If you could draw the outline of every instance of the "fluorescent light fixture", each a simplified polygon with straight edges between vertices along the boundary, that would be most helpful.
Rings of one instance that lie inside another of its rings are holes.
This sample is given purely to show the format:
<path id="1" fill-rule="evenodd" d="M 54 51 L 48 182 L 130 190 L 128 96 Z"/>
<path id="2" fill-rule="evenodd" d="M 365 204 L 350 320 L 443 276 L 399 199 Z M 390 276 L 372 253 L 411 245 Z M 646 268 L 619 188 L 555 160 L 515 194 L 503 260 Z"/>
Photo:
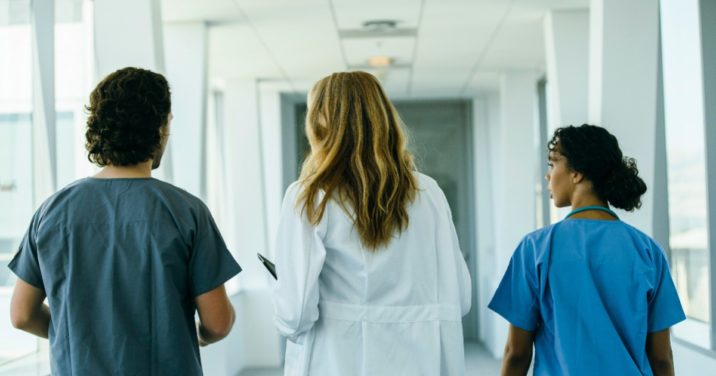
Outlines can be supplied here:
<path id="1" fill-rule="evenodd" d="M 377 55 L 379 56 L 372 56 L 368 58 L 368 65 L 375 68 L 382 68 L 391 66 L 393 62 L 393 60 L 391 57 L 382 55 Z"/>

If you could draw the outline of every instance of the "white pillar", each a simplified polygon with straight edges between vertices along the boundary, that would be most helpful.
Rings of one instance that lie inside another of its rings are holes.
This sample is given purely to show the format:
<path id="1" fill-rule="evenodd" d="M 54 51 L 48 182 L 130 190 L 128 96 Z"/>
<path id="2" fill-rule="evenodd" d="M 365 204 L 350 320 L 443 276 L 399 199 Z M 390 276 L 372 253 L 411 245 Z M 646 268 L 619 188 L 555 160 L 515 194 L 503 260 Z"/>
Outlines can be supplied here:
<path id="1" fill-rule="evenodd" d="M 566 125 L 579 125 L 587 122 L 588 117 L 589 69 L 589 10 L 554 10 L 549 12 L 544 22 L 549 104 L 549 130 Z"/>
<path id="2" fill-rule="evenodd" d="M 654 181 L 655 139 L 657 104 L 658 2 L 653 0 L 592 0 L 590 10 L 590 73 L 589 122 L 606 128 L 616 136 L 625 155 L 636 159 L 640 174 L 649 188 L 653 188 Z M 619 213 L 623 218 L 648 234 L 652 234 L 653 194 L 651 189 L 642 197 L 643 207 L 634 214 Z"/>
<path id="3" fill-rule="evenodd" d="M 264 175 L 264 143 L 261 126 L 259 92 L 256 81 L 228 81 L 223 92 L 223 105 L 216 109 L 223 112 L 223 127 L 220 131 L 225 163 L 225 181 L 223 202 L 226 207 L 224 219 L 228 218 L 220 227 L 229 248 L 244 269 L 240 275 L 239 285 L 242 292 L 236 296 L 237 318 L 236 327 L 245 329 L 231 341 L 236 341 L 225 354 L 240 352 L 228 367 L 233 375 L 245 367 L 274 367 L 280 365 L 280 338 L 270 320 L 261 320 L 272 315 L 269 284 L 271 278 L 257 259 L 256 252 L 268 253 L 269 245 L 268 237 L 276 234 L 268 234 L 266 196 L 269 191 L 276 202 L 276 189 L 267 190 Z M 280 145 L 280 139 L 272 142 Z M 230 286 L 230 290 L 235 290 L 234 286 Z"/>
<path id="4" fill-rule="evenodd" d="M 535 194 L 537 173 L 537 165 L 534 160 L 538 155 L 534 138 L 536 133 L 537 77 L 534 72 L 511 72 L 503 75 L 500 88 L 499 113 L 499 125 L 491 124 L 488 137 L 495 148 L 489 150 L 492 170 L 492 198 L 494 253 L 491 276 L 486 278 L 486 294 L 491 298 L 506 270 L 510 259 L 520 240 L 528 233 L 536 229 L 536 199 Z M 496 314 L 490 311 L 485 328 L 491 328 L 486 345 L 489 351 L 496 357 L 501 357 L 507 335 L 507 322 Z"/>
<path id="5" fill-rule="evenodd" d="M 268 248 L 263 184 L 262 155 L 262 142 L 259 127 L 259 109 L 257 83 L 253 81 L 230 81 L 226 86 L 224 98 L 224 147 L 227 161 L 227 185 L 226 189 L 233 218 L 232 236 L 228 236 L 231 250 L 240 262 L 256 262 L 256 252 L 264 253 Z M 242 272 L 241 285 L 250 288 L 264 287 L 267 283 L 265 271 L 258 263 L 256 268 L 247 268 Z"/>
<path id="6" fill-rule="evenodd" d="M 57 189 L 57 152 L 55 110 L 55 76 L 54 72 L 55 14 L 53 1 L 33 1 L 31 11 L 33 51 L 33 73 L 32 77 L 33 87 L 32 147 L 33 185 L 33 207 L 37 207 L 40 203 Z"/>
<path id="7" fill-rule="evenodd" d="M 129 66 L 149 69 L 164 74 L 164 56 L 160 4 L 159 0 L 95 0 L 94 8 L 95 48 L 97 77 L 101 78 L 118 69 Z"/>
<path id="8" fill-rule="evenodd" d="M 716 304 L 716 283 L 713 278 L 716 267 L 716 192 L 716 154 L 716 1 L 710 0 L 700 0 L 700 31 L 703 77 L 703 100 L 705 127 L 707 170 L 707 192 L 709 192 L 708 202 L 709 228 L 709 248 L 711 253 L 710 262 L 710 268 L 712 279 L 710 283 L 711 319 L 711 349 L 716 349 L 716 313 L 714 308 Z"/>
<path id="9" fill-rule="evenodd" d="M 171 153 L 173 172 L 173 183 L 199 197 L 206 198 L 206 160 L 205 156 L 206 134 L 207 82 L 207 28 L 204 22 L 168 24 L 164 29 L 167 78 L 171 87 L 173 119 L 171 129 L 171 141 L 166 149 L 176 151 Z"/>
<path id="10" fill-rule="evenodd" d="M 284 193 L 284 161 L 286 152 L 283 148 L 284 142 L 282 110 L 282 92 L 293 90 L 290 86 L 279 82 L 262 82 L 259 89 L 262 148 L 262 155 L 265 187 L 266 217 L 268 240 L 268 256 L 273 258 L 281 206 Z"/>
<path id="11" fill-rule="evenodd" d="M 495 277 L 494 267 L 495 263 L 494 231 L 493 220 L 494 216 L 493 197 L 493 154 L 494 146 L 491 140 L 491 135 L 498 126 L 491 126 L 499 112 L 498 97 L 494 95 L 473 99 L 473 120 L 474 124 L 473 141 L 473 149 L 475 153 L 474 173 L 475 179 L 474 185 L 476 190 L 475 210 L 476 225 L 475 229 L 478 255 L 477 256 L 477 274 L 473 276 L 478 287 L 478 306 L 473 309 L 478 309 L 480 341 L 486 344 L 491 344 L 495 342 L 493 332 L 493 320 L 487 306 L 495 290 L 491 288 Z"/>
<path id="12" fill-rule="evenodd" d="M 538 173 L 534 161 L 537 155 L 534 139 L 537 121 L 536 116 L 536 75 L 531 72 L 515 72 L 506 74 L 501 79 L 500 105 L 501 121 L 498 135 L 500 147 L 498 164 L 496 171 L 499 188 L 495 192 L 496 238 L 497 255 L 496 266 L 498 270 L 504 271 L 515 248 L 524 235 L 534 230 L 536 225 L 535 216 L 535 182 Z"/>

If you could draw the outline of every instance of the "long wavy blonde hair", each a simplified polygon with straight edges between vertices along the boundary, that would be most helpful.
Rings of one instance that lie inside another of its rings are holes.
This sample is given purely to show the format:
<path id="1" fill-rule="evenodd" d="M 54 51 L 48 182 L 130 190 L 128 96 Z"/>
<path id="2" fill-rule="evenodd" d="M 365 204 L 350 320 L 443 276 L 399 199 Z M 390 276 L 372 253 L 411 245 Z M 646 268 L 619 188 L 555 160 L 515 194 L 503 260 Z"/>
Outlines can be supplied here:
<path id="1" fill-rule="evenodd" d="M 409 223 L 407 207 L 416 198 L 417 184 L 413 172 L 415 168 L 412 155 L 406 148 L 406 139 L 399 115 L 374 76 L 364 72 L 343 72 L 330 75 L 317 82 L 310 92 L 306 122 L 306 133 L 311 145 L 311 151 L 303 165 L 300 178 L 303 189 L 296 202 L 306 212 L 308 220 L 315 225 L 322 219 L 328 201 L 334 197 L 347 213 L 352 214 L 355 227 L 364 246 L 371 250 L 387 245 L 394 233 L 403 231 Z M 321 189 L 326 193 L 319 202 L 318 194 Z"/>

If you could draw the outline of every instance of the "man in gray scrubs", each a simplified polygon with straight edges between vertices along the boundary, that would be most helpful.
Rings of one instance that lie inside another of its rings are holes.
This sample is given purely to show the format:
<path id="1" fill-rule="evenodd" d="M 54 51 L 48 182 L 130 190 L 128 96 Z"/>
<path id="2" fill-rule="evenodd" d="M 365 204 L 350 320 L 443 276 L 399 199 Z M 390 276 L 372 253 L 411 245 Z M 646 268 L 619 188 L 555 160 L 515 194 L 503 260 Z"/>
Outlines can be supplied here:
<path id="1" fill-rule="evenodd" d="M 223 284 L 242 270 L 228 251 L 207 207 L 197 198 L 174 186 L 151 177 L 151 171 L 159 165 L 168 137 L 171 118 L 171 103 L 168 83 L 163 76 L 143 69 L 125 68 L 108 75 L 91 93 L 86 134 L 88 158 L 103 169 L 95 176 L 76 181 L 50 197 L 35 214 L 17 253 L 9 266 L 18 277 L 11 304 L 11 318 L 15 327 L 50 340 L 52 374 L 58 375 L 202 375 L 199 346 L 217 341 L 228 335 L 234 321 L 234 313 Z M 195 324 L 195 311 L 201 320 Z M 47 296 L 49 305 L 42 304 Z"/>

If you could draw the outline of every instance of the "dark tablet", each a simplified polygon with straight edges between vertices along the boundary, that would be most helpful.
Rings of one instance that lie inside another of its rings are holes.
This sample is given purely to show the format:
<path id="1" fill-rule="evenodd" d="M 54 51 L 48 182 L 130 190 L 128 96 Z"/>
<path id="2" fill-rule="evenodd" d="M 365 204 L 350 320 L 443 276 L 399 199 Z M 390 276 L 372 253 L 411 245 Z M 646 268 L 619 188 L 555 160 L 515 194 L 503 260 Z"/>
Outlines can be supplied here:
<path id="1" fill-rule="evenodd" d="M 259 259 L 273 277 L 277 280 L 277 276 L 274 264 L 262 255 L 260 253 L 256 253 Z"/>

